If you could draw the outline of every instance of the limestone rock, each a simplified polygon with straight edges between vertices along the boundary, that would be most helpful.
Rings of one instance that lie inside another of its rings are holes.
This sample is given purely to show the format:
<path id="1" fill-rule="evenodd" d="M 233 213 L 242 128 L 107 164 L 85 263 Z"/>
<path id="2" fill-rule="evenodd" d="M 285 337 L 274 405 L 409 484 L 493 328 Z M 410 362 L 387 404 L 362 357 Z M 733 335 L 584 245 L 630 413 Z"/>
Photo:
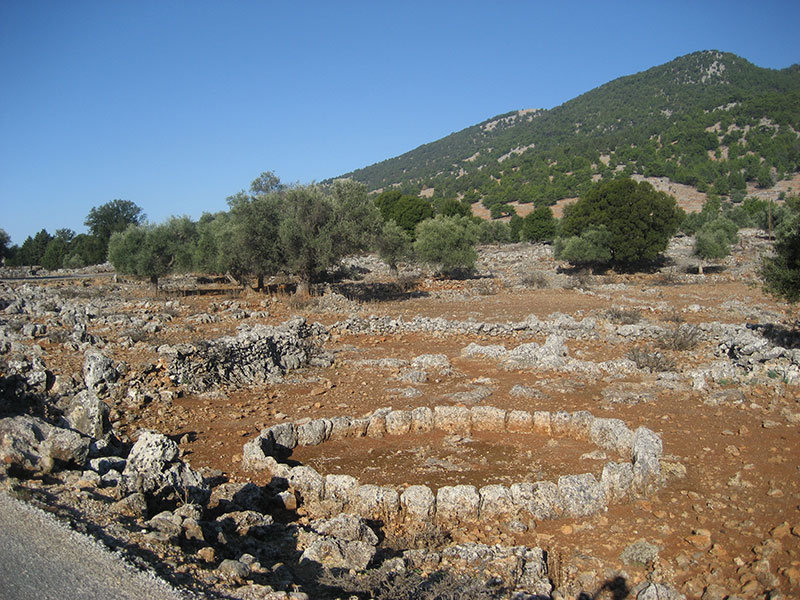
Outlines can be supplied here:
<path id="1" fill-rule="evenodd" d="M 65 419 L 70 427 L 88 436 L 99 439 L 110 429 L 109 417 L 109 409 L 105 402 L 95 395 L 93 386 L 79 393 L 73 398 L 65 412 Z"/>
<path id="2" fill-rule="evenodd" d="M 379 538 L 362 517 L 354 514 L 342 513 L 330 519 L 320 520 L 316 521 L 311 524 L 312 529 L 318 533 L 324 535 L 345 541 L 358 541 L 363 542 L 371 546 L 378 546 Z"/>
<path id="3" fill-rule="evenodd" d="M 480 519 L 483 521 L 489 521 L 504 520 L 513 516 L 518 512 L 510 490 L 504 486 L 496 484 L 493 484 L 482 487 L 479 491 L 480 499 Z"/>
<path id="4" fill-rule="evenodd" d="M 410 430 L 413 433 L 420 433 L 432 431 L 434 428 L 434 413 L 432 409 L 428 407 L 417 407 L 412 410 L 411 413 L 412 418 Z"/>
<path id="5" fill-rule="evenodd" d="M 589 436 L 592 442 L 607 450 L 616 451 L 626 458 L 632 456 L 632 452 L 633 434 L 623 421 L 619 419 L 607 418 L 595 418 L 592 422 L 590 427 Z"/>
<path id="6" fill-rule="evenodd" d="M 506 418 L 507 412 L 502 409 L 486 406 L 476 406 L 471 409 L 471 428 L 475 431 L 481 431 L 504 432 L 506 429 Z"/>
<path id="7" fill-rule="evenodd" d="M 119 374 L 112 360 L 97 351 L 90 351 L 84 356 L 83 374 L 85 385 L 92 392 L 102 394 L 106 393 L 110 384 L 118 380 Z"/>
<path id="8" fill-rule="evenodd" d="M 533 416 L 530 412 L 517 410 L 508 411 L 506 427 L 509 433 L 531 433 L 533 430 Z"/>
<path id="9" fill-rule="evenodd" d="M 310 504 L 317 503 L 325 497 L 325 478 L 310 466 L 301 465 L 290 469 L 287 479 L 289 486 L 295 490 L 299 495 L 301 500 L 304 504 Z"/>
<path id="10" fill-rule="evenodd" d="M 177 444 L 162 434 L 146 430 L 141 430 L 138 439 L 131 450 L 122 477 L 122 487 L 130 492 L 141 491 L 159 500 L 174 499 L 188 500 L 193 499 L 201 503 L 207 501 L 210 491 L 201 475 L 192 469 L 179 458 L 179 450 Z"/>
<path id="11" fill-rule="evenodd" d="M 478 519 L 481 499 L 475 486 L 469 485 L 459 485 L 455 486 L 444 486 L 439 489 L 436 496 L 436 520 L 443 525 L 456 525 L 466 523 L 475 523 Z"/>
<path id="12" fill-rule="evenodd" d="M 410 411 L 400 410 L 393 410 L 386 415 L 386 420 L 385 424 L 387 434 L 392 435 L 403 435 L 408 433 L 411 427 L 412 421 L 412 416 Z"/>
<path id="13" fill-rule="evenodd" d="M 554 482 L 544 481 L 532 483 L 514 483 L 510 488 L 513 503 L 519 510 L 522 517 L 526 514 L 537 520 L 556 519 L 563 513 L 564 509 L 558 486 Z"/>
<path id="14" fill-rule="evenodd" d="M 311 566 L 315 564 L 331 569 L 340 569 L 360 571 L 366 569 L 376 553 L 376 547 L 361 541 L 346 541 L 327 537 L 319 536 L 304 550 L 300 558 L 300 564 Z"/>
<path id="15" fill-rule="evenodd" d="M 326 441 L 330 436 L 332 429 L 332 422 L 328 419 L 315 419 L 297 426 L 296 430 L 297 436 L 297 445 L 302 446 L 313 446 L 318 445 Z"/>
<path id="16" fill-rule="evenodd" d="M 608 500 L 613 501 L 621 499 L 629 495 L 631 490 L 631 486 L 633 481 L 633 467 L 631 463 L 626 463 L 618 464 L 612 461 L 605 465 L 601 477 L 601 484 L 605 491 Z"/>
<path id="17" fill-rule="evenodd" d="M 603 487 L 592 474 L 587 473 L 579 475 L 569 475 L 560 477 L 558 483 L 558 489 L 563 502 L 565 514 L 576 517 L 593 515 L 606 509 L 606 499 Z"/>
<path id="18" fill-rule="evenodd" d="M 468 408 L 459 406 L 436 406 L 434 409 L 434 423 L 435 429 L 451 433 L 469 434 L 471 423 L 471 413 Z"/>
<path id="19" fill-rule="evenodd" d="M 394 520 L 397 516 L 400 509 L 400 497 L 397 491 L 391 488 L 368 484 L 366 485 L 361 485 L 356 489 L 351 498 L 351 510 L 360 515 L 366 518 L 377 519 L 387 522 Z"/>
<path id="20" fill-rule="evenodd" d="M 402 492 L 400 499 L 401 510 L 409 521 L 424 522 L 432 519 L 436 511 L 436 498 L 433 492 L 429 487 L 421 485 L 412 485 Z"/>
<path id="21" fill-rule="evenodd" d="M 634 434 L 632 447 L 633 459 L 633 486 L 644 494 L 653 490 L 659 484 L 661 475 L 660 460 L 663 449 L 660 437 L 648 428 L 644 427 L 638 427 Z"/>

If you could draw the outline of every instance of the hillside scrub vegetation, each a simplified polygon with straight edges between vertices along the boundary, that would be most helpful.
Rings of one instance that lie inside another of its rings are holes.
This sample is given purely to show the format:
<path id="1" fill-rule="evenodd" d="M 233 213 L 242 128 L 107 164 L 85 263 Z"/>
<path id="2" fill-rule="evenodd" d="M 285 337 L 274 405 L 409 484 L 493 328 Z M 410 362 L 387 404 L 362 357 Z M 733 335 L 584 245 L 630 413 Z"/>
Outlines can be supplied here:
<path id="1" fill-rule="evenodd" d="M 621 77 L 549 110 L 520 110 L 502 114 L 396 157 L 344 175 L 365 183 L 370 191 L 398 186 L 407 194 L 433 188 L 434 199 L 463 196 L 468 202 L 481 202 L 498 216 L 504 213 L 502 206 L 511 202 L 551 205 L 560 199 L 584 195 L 596 180 L 638 174 L 647 177 L 662 177 L 728 198 L 745 192 L 748 183 L 765 189 L 800 169 L 800 146 L 797 135 L 800 125 L 800 70 L 795 67 L 781 70 L 763 69 L 734 54 L 703 50 L 633 75 Z"/>

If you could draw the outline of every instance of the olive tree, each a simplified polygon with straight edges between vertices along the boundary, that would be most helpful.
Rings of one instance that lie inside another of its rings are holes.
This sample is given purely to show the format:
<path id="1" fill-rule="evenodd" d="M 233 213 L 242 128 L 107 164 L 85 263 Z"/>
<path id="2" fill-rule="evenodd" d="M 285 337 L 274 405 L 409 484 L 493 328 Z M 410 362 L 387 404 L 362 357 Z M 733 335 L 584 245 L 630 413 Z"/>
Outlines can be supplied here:
<path id="1" fill-rule="evenodd" d="M 308 295 L 311 283 L 344 257 L 370 248 L 380 229 L 381 220 L 379 211 L 368 196 L 365 185 L 347 179 L 336 181 L 328 188 L 316 184 L 291 186 L 282 191 L 280 199 L 280 218 L 277 235 L 281 247 L 283 268 L 298 277 L 298 295 Z"/>
<path id="2" fill-rule="evenodd" d="M 419 223 L 416 228 L 416 240 L 413 246 L 415 254 L 421 261 L 435 267 L 443 274 L 456 274 L 462 271 L 470 271 L 474 268 L 477 258 L 477 252 L 475 248 L 479 235 L 479 228 L 470 217 L 446 217 L 441 215 Z"/>
<path id="3" fill-rule="evenodd" d="M 719 260 L 729 255 L 732 245 L 738 240 L 738 228 L 734 222 L 727 218 L 720 216 L 704 225 L 697 233 L 695 237 L 694 253 L 700 260 L 698 267 L 699 274 L 703 274 L 703 261 Z"/>

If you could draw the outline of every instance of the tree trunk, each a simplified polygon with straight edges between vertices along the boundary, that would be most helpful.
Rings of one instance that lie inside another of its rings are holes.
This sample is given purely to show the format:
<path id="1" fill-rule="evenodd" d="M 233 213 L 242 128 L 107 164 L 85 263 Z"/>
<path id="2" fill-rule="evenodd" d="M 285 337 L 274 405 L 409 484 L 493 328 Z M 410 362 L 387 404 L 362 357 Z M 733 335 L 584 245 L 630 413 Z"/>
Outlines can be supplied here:
<path id="1" fill-rule="evenodd" d="M 703 275 L 704 274 L 703 269 L 703 263 L 701 262 L 699 262 L 698 267 L 698 273 L 699 275 Z"/>
<path id="2" fill-rule="evenodd" d="M 298 280 L 295 295 L 298 297 L 310 297 L 310 282 L 308 279 L 302 278 Z"/>
<path id="3" fill-rule="evenodd" d="M 263 291 L 264 285 L 264 276 L 263 274 L 259 274 L 257 278 L 257 288 L 255 288 L 259 291 Z"/>

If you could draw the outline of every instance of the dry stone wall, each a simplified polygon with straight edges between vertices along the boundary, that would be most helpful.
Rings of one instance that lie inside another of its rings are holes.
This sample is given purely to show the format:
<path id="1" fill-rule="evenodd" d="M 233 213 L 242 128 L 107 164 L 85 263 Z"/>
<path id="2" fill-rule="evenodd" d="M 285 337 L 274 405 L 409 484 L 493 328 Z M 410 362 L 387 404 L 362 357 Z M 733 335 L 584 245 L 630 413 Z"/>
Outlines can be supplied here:
<path id="1" fill-rule="evenodd" d="M 382 408 L 362 418 L 340 417 L 277 424 L 262 431 L 259 436 L 243 445 L 243 464 L 246 468 L 269 471 L 273 477 L 285 482 L 309 514 L 321 518 L 347 512 L 389 523 L 398 523 L 410 527 L 437 523 L 445 528 L 486 522 L 543 520 L 563 517 L 582 517 L 605 511 L 609 503 L 628 497 L 644 496 L 656 490 L 661 482 L 660 460 L 663 450 L 660 437 L 648 428 L 640 427 L 633 431 L 620 419 L 594 417 L 590 412 L 508 411 L 493 407 L 436 406 L 402 410 Z M 557 481 L 520 482 L 507 487 L 495 484 L 478 487 L 471 485 L 444 486 L 436 490 L 424 485 L 412 485 L 401 491 L 388 486 L 363 484 L 350 475 L 332 474 L 323 475 L 306 465 L 292 467 L 278 461 L 299 445 L 317 445 L 333 439 L 406 435 L 434 430 L 465 435 L 480 431 L 566 436 L 591 442 L 622 457 L 622 462 L 607 462 L 599 480 L 591 473 L 562 475 Z"/>
<path id="2" fill-rule="evenodd" d="M 257 325 L 241 331 L 235 336 L 226 336 L 212 341 L 193 344 L 166 345 L 159 348 L 159 353 L 167 365 L 169 377 L 176 384 L 186 386 L 190 391 L 201 392 L 220 386 L 246 387 L 279 381 L 287 371 L 306 366 L 329 366 L 333 360 L 331 355 L 320 348 L 320 342 L 327 337 L 327 332 L 322 325 L 308 323 L 300 316 L 278 326 Z"/>

